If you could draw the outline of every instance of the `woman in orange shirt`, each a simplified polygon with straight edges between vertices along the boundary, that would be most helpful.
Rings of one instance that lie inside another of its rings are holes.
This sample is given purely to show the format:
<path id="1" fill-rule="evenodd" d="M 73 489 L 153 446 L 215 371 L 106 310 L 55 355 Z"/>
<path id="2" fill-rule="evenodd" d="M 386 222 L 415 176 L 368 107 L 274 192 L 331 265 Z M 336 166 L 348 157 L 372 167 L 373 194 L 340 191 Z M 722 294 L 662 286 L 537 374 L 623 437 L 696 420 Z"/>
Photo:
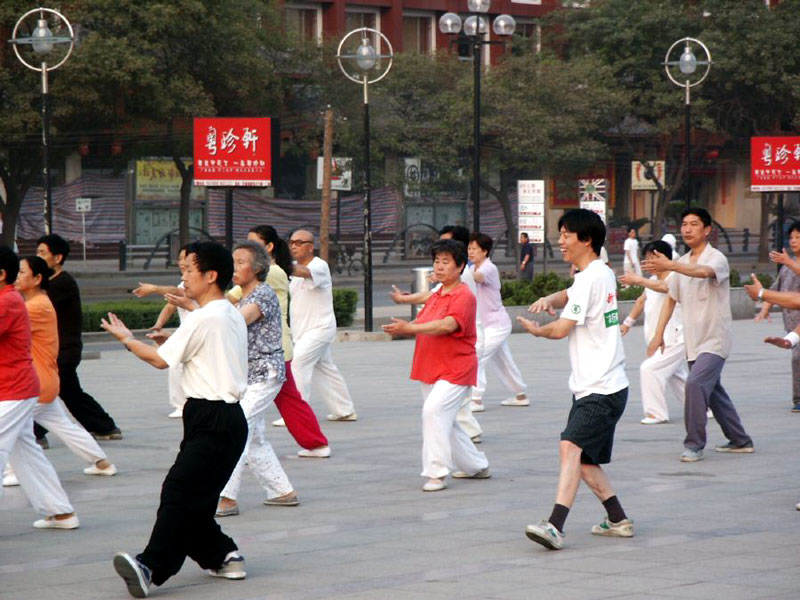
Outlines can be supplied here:
<path id="1" fill-rule="evenodd" d="M 20 259 L 19 273 L 14 286 L 24 298 L 31 324 L 33 363 L 41 385 L 39 400 L 34 410 L 34 420 L 56 434 L 73 453 L 90 463 L 84 470 L 84 474 L 112 476 L 118 471 L 91 435 L 82 427 L 71 420 L 59 396 L 59 379 L 57 363 L 58 342 L 57 318 L 54 308 L 45 291 L 52 273 L 43 258 L 32 256 Z M 6 471 L 4 475 L 4 485 L 14 484 L 12 475 Z"/>

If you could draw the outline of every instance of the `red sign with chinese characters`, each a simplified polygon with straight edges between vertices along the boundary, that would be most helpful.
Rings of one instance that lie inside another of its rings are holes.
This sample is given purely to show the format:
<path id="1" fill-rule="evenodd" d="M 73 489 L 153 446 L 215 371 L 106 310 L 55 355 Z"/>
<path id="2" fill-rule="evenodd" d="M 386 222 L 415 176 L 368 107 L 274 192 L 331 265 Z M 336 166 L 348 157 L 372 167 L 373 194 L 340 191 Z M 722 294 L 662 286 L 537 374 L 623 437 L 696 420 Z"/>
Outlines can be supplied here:
<path id="1" fill-rule="evenodd" d="M 781 191 L 800 191 L 800 137 L 783 137 L 751 137 L 751 190 L 758 192 Z"/>
<path id="2" fill-rule="evenodd" d="M 194 118 L 194 184 L 198 186 L 240 186 L 263 187 L 272 185 L 271 128 L 271 118 Z"/>

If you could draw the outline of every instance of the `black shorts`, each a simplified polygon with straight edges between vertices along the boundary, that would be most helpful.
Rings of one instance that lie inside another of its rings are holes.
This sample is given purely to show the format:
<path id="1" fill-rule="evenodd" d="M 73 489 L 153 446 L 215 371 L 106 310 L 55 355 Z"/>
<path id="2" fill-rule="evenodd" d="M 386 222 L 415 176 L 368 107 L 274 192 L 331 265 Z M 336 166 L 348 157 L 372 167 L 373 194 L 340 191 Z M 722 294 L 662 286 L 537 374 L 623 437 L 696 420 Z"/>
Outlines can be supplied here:
<path id="1" fill-rule="evenodd" d="M 627 402 L 628 388 L 625 388 L 611 395 L 591 394 L 578 400 L 573 397 L 573 403 L 570 411 L 566 428 L 561 434 L 561 440 L 569 441 L 582 449 L 581 463 L 595 465 L 606 464 L 610 462 L 616 424 L 622 416 Z"/>

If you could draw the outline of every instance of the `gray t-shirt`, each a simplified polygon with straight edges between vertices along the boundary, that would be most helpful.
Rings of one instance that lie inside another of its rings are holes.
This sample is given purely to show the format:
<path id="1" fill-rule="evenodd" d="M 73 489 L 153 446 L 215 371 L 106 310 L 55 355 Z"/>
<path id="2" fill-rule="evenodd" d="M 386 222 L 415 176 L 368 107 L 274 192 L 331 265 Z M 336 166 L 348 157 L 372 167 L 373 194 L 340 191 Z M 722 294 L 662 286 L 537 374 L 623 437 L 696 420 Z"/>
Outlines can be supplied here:
<path id="1" fill-rule="evenodd" d="M 800 292 L 800 276 L 783 264 L 780 269 L 777 277 L 769 289 L 776 291 L 789 292 Z M 782 309 L 784 327 L 787 332 L 793 331 L 800 323 L 800 310 Z"/>
<path id="2" fill-rule="evenodd" d="M 712 278 L 703 278 L 689 277 L 678 273 L 669 281 L 669 296 L 682 305 L 682 314 L 687 357 L 687 361 L 694 361 L 700 353 L 716 354 L 726 360 L 732 350 L 732 337 L 731 333 L 732 317 L 730 305 L 729 266 L 727 258 L 708 243 L 695 264 L 711 267 L 716 275 Z M 679 258 L 677 262 L 681 264 L 691 264 L 691 251 Z"/>

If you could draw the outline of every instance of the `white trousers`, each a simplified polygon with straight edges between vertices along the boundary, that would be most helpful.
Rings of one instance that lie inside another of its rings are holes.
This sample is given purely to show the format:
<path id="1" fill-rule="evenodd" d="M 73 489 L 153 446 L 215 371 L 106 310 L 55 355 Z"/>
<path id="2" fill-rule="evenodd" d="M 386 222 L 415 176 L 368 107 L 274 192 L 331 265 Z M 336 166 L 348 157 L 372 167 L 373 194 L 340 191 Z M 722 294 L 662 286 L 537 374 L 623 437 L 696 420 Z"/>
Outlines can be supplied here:
<path id="1" fill-rule="evenodd" d="M 181 380 L 183 368 L 182 363 L 168 369 L 168 385 L 169 401 L 171 405 L 177 409 L 183 409 L 186 402 L 186 398 L 182 389 Z"/>
<path id="2" fill-rule="evenodd" d="M 291 365 L 292 371 L 298 390 L 303 398 L 310 403 L 312 382 L 313 380 L 330 414 L 339 417 L 353 414 L 355 410 L 347 385 L 332 359 L 331 344 L 336 334 L 335 330 L 327 331 L 311 331 L 304 333 L 294 341 L 294 355 Z"/>
<path id="3" fill-rule="evenodd" d="M 675 396 L 683 403 L 685 399 L 685 384 L 689 372 L 685 352 L 685 344 L 681 343 L 665 347 L 663 354 L 659 351 L 644 361 L 640 366 L 640 381 L 643 412 L 645 416 L 650 415 L 660 420 L 668 420 L 669 416 L 666 398 L 666 387 L 670 388 Z"/>
<path id="4" fill-rule="evenodd" d="M 626 274 L 630 273 L 634 273 L 639 276 L 642 276 L 641 264 L 637 261 L 632 263 L 626 258 L 624 258 L 623 265 L 623 270 Z"/>
<path id="5" fill-rule="evenodd" d="M 421 475 L 428 478 L 444 478 L 447 474 L 456 469 L 472 474 L 488 466 L 488 461 L 484 453 L 478 451 L 468 435 L 457 422 L 456 416 L 463 403 L 469 400 L 471 386 L 460 386 L 440 379 L 434 385 L 422 384 L 421 389 L 423 397 L 422 420 L 423 437 L 422 456 L 423 469 Z"/>
<path id="6" fill-rule="evenodd" d="M 273 376 L 265 381 L 249 384 L 240 404 L 247 420 L 248 434 L 244 450 L 225 487 L 220 495 L 233 500 L 237 499 L 241 483 L 241 478 L 244 465 L 248 466 L 267 493 L 267 498 L 272 498 L 292 492 L 293 488 L 270 443 L 266 438 L 265 413 L 274 400 L 283 385 Z"/>
<path id="7" fill-rule="evenodd" d="M 526 393 L 527 387 L 511 354 L 507 341 L 511 333 L 511 326 L 506 327 L 482 327 L 482 335 L 479 331 L 476 347 L 478 358 L 478 377 L 477 384 L 472 390 L 472 399 L 481 400 L 487 387 L 487 370 L 491 368 L 508 391 L 515 395 Z"/>
<path id="8" fill-rule="evenodd" d="M 34 420 L 57 436 L 75 454 L 91 465 L 99 461 L 107 458 L 106 454 L 95 440 L 81 425 L 74 422 L 70 417 L 60 398 L 56 398 L 53 402 L 44 404 L 38 402 L 33 409 Z"/>
<path id="9" fill-rule="evenodd" d="M 72 513 L 74 511 L 53 467 L 36 441 L 33 432 L 33 416 L 38 396 L 24 400 L 0 401 L 0 465 L 5 466 L 7 461 L 15 472 L 21 487 L 36 511 L 43 516 Z M 3 489 L 0 485 L 0 496 Z"/>
<path id="10" fill-rule="evenodd" d="M 475 436 L 482 435 L 483 431 L 477 419 L 471 409 L 470 405 L 471 401 L 470 394 L 467 394 L 457 414 L 457 422 L 470 438 L 474 438 Z"/>

